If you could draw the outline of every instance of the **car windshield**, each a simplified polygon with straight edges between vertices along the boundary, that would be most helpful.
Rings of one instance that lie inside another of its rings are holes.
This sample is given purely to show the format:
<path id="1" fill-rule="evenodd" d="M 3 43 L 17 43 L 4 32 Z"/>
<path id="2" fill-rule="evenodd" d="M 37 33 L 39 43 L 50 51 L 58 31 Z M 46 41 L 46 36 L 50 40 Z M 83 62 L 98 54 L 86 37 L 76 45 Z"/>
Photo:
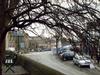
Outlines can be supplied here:
<path id="1" fill-rule="evenodd" d="M 83 56 L 79 56 L 79 59 L 82 60 L 86 60 L 89 59 Z"/>

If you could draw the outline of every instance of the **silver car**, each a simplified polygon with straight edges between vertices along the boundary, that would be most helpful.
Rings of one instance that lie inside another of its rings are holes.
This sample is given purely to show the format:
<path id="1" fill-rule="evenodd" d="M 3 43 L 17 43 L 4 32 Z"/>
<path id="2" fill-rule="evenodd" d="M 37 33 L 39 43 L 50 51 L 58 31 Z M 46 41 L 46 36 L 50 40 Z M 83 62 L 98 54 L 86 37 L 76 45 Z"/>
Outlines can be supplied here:
<path id="1" fill-rule="evenodd" d="M 75 65 L 76 63 L 79 67 L 84 66 L 90 66 L 91 62 L 92 63 L 90 58 L 88 58 L 82 55 L 77 54 L 73 57 L 73 61 Z"/>

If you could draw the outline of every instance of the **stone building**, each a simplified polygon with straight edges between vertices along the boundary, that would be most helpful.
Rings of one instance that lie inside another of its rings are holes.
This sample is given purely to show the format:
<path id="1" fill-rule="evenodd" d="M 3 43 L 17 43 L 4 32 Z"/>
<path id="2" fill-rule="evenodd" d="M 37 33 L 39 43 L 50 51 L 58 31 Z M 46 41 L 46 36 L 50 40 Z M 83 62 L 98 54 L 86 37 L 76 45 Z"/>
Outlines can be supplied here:
<path id="1" fill-rule="evenodd" d="M 13 50 L 17 52 L 20 53 L 18 52 L 24 53 L 22 52 L 27 52 L 29 48 L 29 39 L 28 41 L 29 37 L 27 33 L 26 34 L 23 30 L 20 30 L 16 31 L 11 31 L 7 33 L 6 40 L 6 50 L 10 50 L 9 49 L 11 50 L 12 48 L 16 50 Z"/>

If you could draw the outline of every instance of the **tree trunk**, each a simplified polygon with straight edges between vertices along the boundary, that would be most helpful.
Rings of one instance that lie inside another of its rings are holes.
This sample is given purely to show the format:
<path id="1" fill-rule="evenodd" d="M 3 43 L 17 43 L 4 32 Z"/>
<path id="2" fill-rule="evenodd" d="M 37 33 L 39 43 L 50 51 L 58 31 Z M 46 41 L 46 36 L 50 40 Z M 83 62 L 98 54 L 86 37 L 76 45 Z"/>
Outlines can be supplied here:
<path id="1" fill-rule="evenodd" d="M 5 52 L 5 41 L 6 40 L 2 39 L 4 41 L 0 42 L 0 75 L 2 75 L 2 65 Z M 1 39 L 0 38 L 0 40 L 1 40 Z"/>
<path id="2" fill-rule="evenodd" d="M 14 10 L 11 11 L 10 12 L 4 11 L 7 10 L 8 8 L 15 8 L 16 6 L 19 3 L 20 0 L 10 0 L 10 1 L 9 0 L 0 0 L 0 75 L 2 75 L 2 61 L 3 61 L 3 58 L 5 53 L 5 37 L 6 37 L 6 34 L 8 32 L 9 28 L 7 27 L 9 22 L 10 22 L 11 18 L 9 17 L 8 13 L 12 14 Z M 9 2 L 8 1 L 9 1 Z M 9 3 L 10 2 L 10 3 Z M 9 7 L 8 7 L 9 6 Z"/>
<path id="3" fill-rule="evenodd" d="M 58 55 L 58 47 L 59 37 L 57 35 L 56 40 L 56 52 Z"/>
<path id="4" fill-rule="evenodd" d="M 5 40 L 6 32 L 5 19 L 5 1 L 7 0 L 0 0 L 0 75 L 2 75 L 2 64 L 4 55 L 5 47 Z"/>

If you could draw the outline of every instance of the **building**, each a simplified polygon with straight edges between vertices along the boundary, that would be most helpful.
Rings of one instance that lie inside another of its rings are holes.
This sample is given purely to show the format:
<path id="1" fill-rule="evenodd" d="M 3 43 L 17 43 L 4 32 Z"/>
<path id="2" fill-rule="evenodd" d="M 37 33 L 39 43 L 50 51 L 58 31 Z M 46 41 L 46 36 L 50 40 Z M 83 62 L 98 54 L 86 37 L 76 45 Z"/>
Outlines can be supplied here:
<path id="1" fill-rule="evenodd" d="M 6 50 L 10 50 L 14 51 L 16 47 L 16 43 L 15 39 L 12 34 L 12 32 L 8 32 L 6 36 Z"/>
<path id="2" fill-rule="evenodd" d="M 30 52 L 30 44 L 31 40 L 30 42 L 30 36 L 26 33 L 24 31 L 24 38 L 23 38 L 24 40 L 24 44 L 25 48 L 24 46 L 25 52 Z"/>
<path id="3" fill-rule="evenodd" d="M 29 46 L 29 39 L 28 41 L 29 37 L 27 33 L 26 34 L 23 30 L 19 30 L 17 31 L 11 31 L 7 33 L 6 40 L 6 50 L 13 49 L 11 48 L 15 49 L 15 51 L 19 53 L 19 52 L 23 53 L 24 52 L 28 52 Z"/>
<path id="4" fill-rule="evenodd" d="M 30 43 L 31 48 L 30 46 L 31 50 L 37 51 L 40 51 L 46 49 L 50 49 L 54 47 L 55 47 L 55 39 L 43 37 L 37 37 L 39 36 L 35 37 L 31 37 L 30 39 L 31 43 L 30 41 L 31 45 Z"/>

